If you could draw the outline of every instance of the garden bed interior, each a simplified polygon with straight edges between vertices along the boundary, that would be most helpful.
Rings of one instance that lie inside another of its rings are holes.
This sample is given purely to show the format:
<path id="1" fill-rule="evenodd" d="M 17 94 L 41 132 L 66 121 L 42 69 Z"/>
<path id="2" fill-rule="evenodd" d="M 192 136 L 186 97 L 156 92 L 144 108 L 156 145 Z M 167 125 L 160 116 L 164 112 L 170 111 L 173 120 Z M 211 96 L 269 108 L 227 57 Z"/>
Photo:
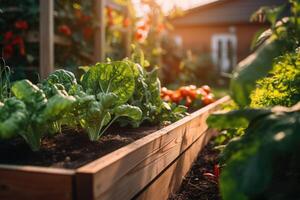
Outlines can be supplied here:
<path id="1" fill-rule="evenodd" d="M 137 129 L 121 129 L 122 133 L 115 126 L 99 142 L 90 142 L 84 133 L 66 132 L 53 138 L 46 139 L 40 152 L 33 153 L 20 141 L 15 141 L 9 144 L 1 145 L 0 172 L 0 199 L 58 199 L 81 199 L 85 200 L 92 199 L 110 200 L 119 199 L 125 200 L 130 199 L 167 199 L 170 193 L 175 192 L 179 187 L 184 176 L 189 170 L 198 153 L 209 140 L 213 134 L 207 127 L 205 121 L 209 114 L 218 109 L 219 105 L 228 101 L 230 97 L 225 97 L 166 127 L 145 127 Z M 17 145 L 17 150 L 11 150 Z"/>

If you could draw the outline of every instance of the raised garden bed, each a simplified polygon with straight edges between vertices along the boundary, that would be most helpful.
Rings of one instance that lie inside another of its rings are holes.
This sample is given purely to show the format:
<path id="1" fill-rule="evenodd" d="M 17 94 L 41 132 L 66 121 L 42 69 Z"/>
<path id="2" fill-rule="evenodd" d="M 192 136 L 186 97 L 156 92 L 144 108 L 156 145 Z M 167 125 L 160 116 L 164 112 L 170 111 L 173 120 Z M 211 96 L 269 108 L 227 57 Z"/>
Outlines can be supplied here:
<path id="1" fill-rule="evenodd" d="M 58 200 L 63 199 L 67 200 L 72 199 L 86 200 L 91 199 L 111 200 L 116 199 L 167 199 L 169 194 L 177 190 L 181 183 L 183 177 L 188 171 L 199 152 L 208 141 L 213 134 L 207 127 L 205 120 L 210 113 L 218 109 L 219 105 L 229 100 L 227 96 L 205 107 L 178 121 L 166 127 L 155 131 L 157 127 L 148 135 L 149 132 L 142 134 L 143 138 L 133 137 L 122 140 L 123 134 L 120 129 L 119 134 L 114 135 L 120 140 L 124 142 L 122 145 L 130 144 L 99 158 L 85 164 L 77 169 L 75 164 L 70 166 L 64 164 L 69 162 L 72 158 L 65 157 L 66 161 L 61 164 L 45 164 L 53 167 L 45 167 L 26 165 L 18 165 L 0 164 L 0 199 L 44 199 L 54 199 Z M 72 153 L 65 149 L 67 155 Z M 83 163 L 77 163 L 79 167 Z M 102 148 L 100 144 L 98 148 Z M 116 148 L 120 147 L 116 144 Z"/>

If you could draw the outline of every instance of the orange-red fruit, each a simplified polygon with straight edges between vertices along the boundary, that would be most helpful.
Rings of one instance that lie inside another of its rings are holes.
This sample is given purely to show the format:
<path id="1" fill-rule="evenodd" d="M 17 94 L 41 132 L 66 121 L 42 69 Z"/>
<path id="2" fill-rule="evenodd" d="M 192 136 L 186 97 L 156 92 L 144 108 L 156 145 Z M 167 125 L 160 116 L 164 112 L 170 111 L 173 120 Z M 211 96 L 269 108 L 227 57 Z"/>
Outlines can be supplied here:
<path id="1" fill-rule="evenodd" d="M 179 89 L 179 93 L 180 91 L 181 95 L 185 97 L 189 95 L 189 93 L 190 89 L 186 86 L 181 87 Z"/>
<path id="2" fill-rule="evenodd" d="M 185 106 L 188 107 L 191 105 L 192 101 L 192 99 L 188 96 L 187 95 L 186 100 Z"/>
<path id="3" fill-rule="evenodd" d="M 204 105 L 207 105 L 212 103 L 216 100 L 214 100 L 214 96 L 211 94 L 209 94 L 207 95 L 202 98 L 202 103 L 203 101 Z"/>
<path id="4" fill-rule="evenodd" d="M 207 93 L 204 89 L 200 88 L 199 87 L 196 91 L 197 95 L 199 95 L 206 96 L 207 94 Z"/>
<path id="5" fill-rule="evenodd" d="M 182 97 L 180 92 L 178 91 L 174 91 L 176 92 L 172 93 L 171 97 L 170 95 L 172 102 L 173 102 L 178 104 L 182 99 L 184 97 Z"/>
<path id="6" fill-rule="evenodd" d="M 70 28 L 68 27 L 70 26 L 65 25 L 61 25 L 60 27 L 59 25 L 58 31 L 63 34 L 67 36 L 70 36 L 72 33 Z"/>
<path id="7" fill-rule="evenodd" d="M 207 93 L 211 93 L 211 88 L 207 85 L 203 85 L 201 88 Z"/>

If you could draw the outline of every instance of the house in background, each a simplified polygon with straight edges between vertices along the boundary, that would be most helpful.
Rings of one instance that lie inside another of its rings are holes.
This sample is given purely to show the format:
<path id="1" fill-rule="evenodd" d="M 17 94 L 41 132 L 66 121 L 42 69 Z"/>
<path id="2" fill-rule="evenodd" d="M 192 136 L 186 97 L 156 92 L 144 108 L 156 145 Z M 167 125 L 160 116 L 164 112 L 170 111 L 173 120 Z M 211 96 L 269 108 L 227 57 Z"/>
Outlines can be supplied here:
<path id="1" fill-rule="evenodd" d="M 182 42 L 183 48 L 191 50 L 197 53 L 210 53 L 214 64 L 220 73 L 224 72 L 226 73 L 231 72 L 234 66 L 240 61 L 249 55 L 252 40 L 256 33 L 260 30 L 267 27 L 267 24 L 255 23 L 250 22 L 251 15 L 262 6 L 275 6 L 283 4 L 287 2 L 287 0 L 221 0 L 188 10 L 185 15 L 173 19 L 172 23 L 174 27 L 173 35 L 177 40 Z"/>

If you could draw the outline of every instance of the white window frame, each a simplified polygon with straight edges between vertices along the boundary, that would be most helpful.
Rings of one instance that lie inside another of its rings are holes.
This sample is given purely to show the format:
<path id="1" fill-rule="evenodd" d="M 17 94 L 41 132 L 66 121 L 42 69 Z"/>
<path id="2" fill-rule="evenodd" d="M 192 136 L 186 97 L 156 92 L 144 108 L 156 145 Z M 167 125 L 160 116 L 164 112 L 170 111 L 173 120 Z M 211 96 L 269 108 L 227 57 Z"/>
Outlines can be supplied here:
<path id="1" fill-rule="evenodd" d="M 230 41 L 232 45 L 233 51 L 232 65 L 235 66 L 236 66 L 237 62 L 237 37 L 235 34 L 229 33 L 223 33 L 221 34 L 214 34 L 212 37 L 211 41 L 212 57 L 213 63 L 217 66 L 219 71 L 225 73 L 229 71 L 230 65 L 228 58 L 228 50 L 227 45 L 228 41 Z M 218 59 L 218 55 L 219 49 L 218 50 L 219 45 L 218 45 L 221 40 L 221 63 Z"/>

